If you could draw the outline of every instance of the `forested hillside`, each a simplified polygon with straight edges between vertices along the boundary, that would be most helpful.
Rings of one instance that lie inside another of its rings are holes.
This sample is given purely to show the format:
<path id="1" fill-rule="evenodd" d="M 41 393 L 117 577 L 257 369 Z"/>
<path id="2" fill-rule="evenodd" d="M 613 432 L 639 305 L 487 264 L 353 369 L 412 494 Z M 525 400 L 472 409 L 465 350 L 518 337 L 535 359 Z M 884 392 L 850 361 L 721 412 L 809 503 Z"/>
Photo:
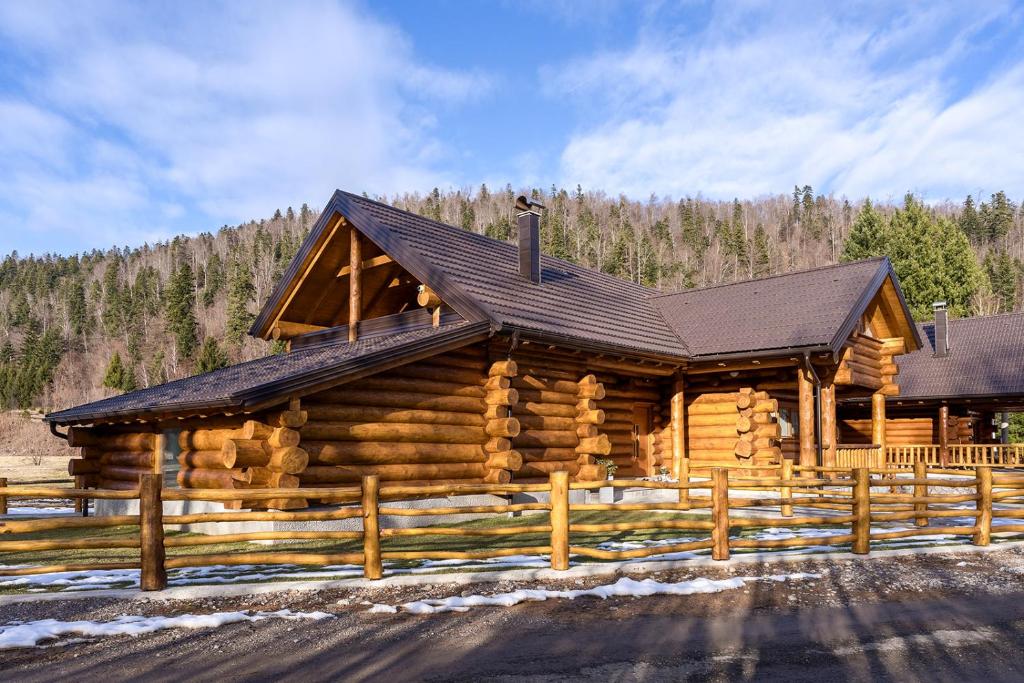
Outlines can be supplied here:
<path id="1" fill-rule="evenodd" d="M 892 258 L 916 317 L 928 317 L 932 300 L 946 299 L 955 315 L 986 314 L 1019 309 L 1024 288 L 1024 214 L 1001 191 L 981 202 L 970 196 L 961 204 L 924 205 L 910 196 L 895 204 L 816 195 L 809 186 L 784 195 L 732 202 L 710 201 L 697 197 L 676 201 L 653 197 L 643 203 L 580 190 L 531 191 L 548 207 L 542 220 L 543 251 L 652 287 L 671 290 L 761 276 L 879 254 Z M 70 256 L 6 257 L 0 267 L 0 403 L 7 408 L 61 408 L 116 392 L 147 386 L 273 352 L 271 345 L 246 337 L 247 327 L 319 214 L 306 206 L 278 212 L 271 218 L 140 248 L 116 248 Z M 494 193 L 483 186 L 474 192 L 438 192 L 382 198 L 399 207 L 499 239 L 514 238 L 513 190 L 508 187 Z"/>

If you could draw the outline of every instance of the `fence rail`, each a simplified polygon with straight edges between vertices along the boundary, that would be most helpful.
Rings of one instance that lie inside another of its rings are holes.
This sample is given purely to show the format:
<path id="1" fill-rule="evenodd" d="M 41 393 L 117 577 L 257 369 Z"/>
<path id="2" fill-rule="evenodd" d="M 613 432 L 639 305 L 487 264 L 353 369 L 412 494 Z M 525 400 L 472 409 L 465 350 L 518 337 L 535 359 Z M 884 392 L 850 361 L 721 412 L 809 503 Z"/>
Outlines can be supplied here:
<path id="1" fill-rule="evenodd" d="M 66 549 L 138 549 L 138 560 L 9 567 L 0 569 L 0 576 L 98 569 L 141 568 L 141 590 L 159 590 L 167 586 L 167 569 L 182 567 L 249 564 L 360 565 L 367 579 L 383 577 L 385 561 L 432 560 L 471 560 L 533 554 L 549 555 L 552 569 L 567 570 L 572 556 L 606 560 L 625 560 L 669 553 L 710 550 L 712 558 L 725 561 L 733 550 L 762 550 L 808 546 L 849 546 L 853 553 L 868 554 L 873 542 L 940 534 L 969 536 L 974 545 L 988 545 L 994 518 L 1022 520 L 1020 524 L 1000 524 L 998 530 L 1024 534 L 1024 509 L 993 509 L 993 503 L 1024 503 L 1024 475 L 994 473 L 991 467 L 977 466 L 968 477 L 962 471 L 931 468 L 918 459 L 909 478 L 892 479 L 903 468 L 795 468 L 788 460 L 771 476 L 753 476 L 751 472 L 712 469 L 710 480 L 571 482 L 565 472 L 552 473 L 547 483 L 491 485 L 382 485 L 375 476 L 364 477 L 360 487 L 318 488 L 315 496 L 348 501 L 348 505 L 327 510 L 287 511 L 231 511 L 163 515 L 162 500 L 225 500 L 280 499 L 280 490 L 163 490 L 161 475 L 142 475 L 139 491 L 64 489 L 26 485 L 5 487 L 4 496 L 13 499 L 61 497 L 126 500 L 139 499 L 140 514 L 93 518 L 0 520 L 0 552 L 14 553 Z M 165 525 L 250 521 L 325 521 L 361 518 L 360 530 L 282 530 L 236 533 L 227 535 L 164 537 Z M 381 515 L 407 516 L 539 512 L 535 524 L 494 528 L 453 525 L 440 527 L 381 528 Z M 311 540 L 355 542 L 354 549 L 343 552 L 293 550 L 167 555 L 167 550 L 235 542 Z M 458 507 L 446 506 L 410 509 L 391 506 L 387 502 L 466 494 L 546 493 L 548 501 Z M 389 540 L 431 536 L 502 538 L 530 537 L 530 545 L 475 549 L 389 549 Z M 686 531 L 699 537 L 640 548 L 614 549 L 578 543 L 579 536 L 639 531 Z M 571 502 L 570 491 L 636 487 L 676 491 L 675 502 L 591 503 Z M 708 518 L 683 518 L 653 515 L 645 519 L 591 523 L 572 519 L 573 513 L 595 511 L 618 513 L 633 511 L 708 511 Z M 38 539 L 17 536 L 67 528 L 99 530 L 115 526 L 138 526 L 138 534 L 123 538 Z M 808 528 L 824 525 L 849 529 L 846 533 L 810 534 L 788 538 L 735 537 L 732 532 L 750 528 Z M 871 532 L 871 522 L 913 521 L 913 528 Z M 746 517 L 735 514 L 751 508 L 778 509 L 779 517 Z M 957 517 L 973 518 L 973 525 L 931 526 L 930 521 Z M 972 502 L 971 510 L 947 507 Z M 806 511 L 795 517 L 794 505 Z M 536 544 L 538 534 L 547 541 Z"/>
<path id="2" fill-rule="evenodd" d="M 946 461 L 943 462 L 942 447 L 935 444 L 914 444 L 910 445 L 891 445 L 885 447 L 885 463 L 890 466 L 912 467 L 914 463 L 921 461 L 931 466 L 960 467 L 991 466 L 1011 468 L 1024 466 L 1024 444 L 949 444 L 946 448 Z"/>

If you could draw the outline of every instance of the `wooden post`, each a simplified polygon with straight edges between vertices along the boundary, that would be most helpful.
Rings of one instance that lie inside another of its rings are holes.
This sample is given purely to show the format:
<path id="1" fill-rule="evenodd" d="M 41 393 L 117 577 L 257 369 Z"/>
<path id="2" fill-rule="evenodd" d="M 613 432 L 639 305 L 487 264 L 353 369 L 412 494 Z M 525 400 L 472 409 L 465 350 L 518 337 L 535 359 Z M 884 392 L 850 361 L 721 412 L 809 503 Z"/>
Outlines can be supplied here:
<path id="1" fill-rule="evenodd" d="M 73 502 L 75 513 L 82 514 L 82 516 L 88 516 L 83 511 L 85 504 L 85 499 L 81 498 L 75 498 Z M 80 489 L 84 488 L 84 477 L 80 475 L 73 476 L 74 482 L 74 486 L 76 489 Z"/>
<path id="2" fill-rule="evenodd" d="M 672 457 L 672 476 L 681 481 L 682 462 L 685 457 L 685 405 L 684 380 L 680 375 L 673 380 L 673 391 L 670 402 L 670 418 L 672 426 L 672 439 L 671 443 Z"/>
<path id="3" fill-rule="evenodd" d="M 712 472 L 712 519 L 713 523 L 712 536 L 712 560 L 729 560 L 729 510 L 728 487 L 728 469 L 714 468 Z"/>
<path id="4" fill-rule="evenodd" d="M 781 478 L 785 481 L 792 480 L 793 476 L 793 462 L 790 458 L 782 457 Z M 781 514 L 784 518 L 793 516 L 793 507 L 791 503 L 784 503 L 781 506 Z M 789 499 L 793 496 L 791 487 L 783 485 L 780 489 L 780 496 L 784 499 Z"/>
<path id="5" fill-rule="evenodd" d="M 814 404 L 813 385 L 807 369 L 801 366 L 797 368 L 798 399 L 799 413 L 799 463 L 802 468 L 812 468 L 816 466 L 815 415 Z M 812 469 L 802 469 L 801 476 L 812 477 L 816 475 Z"/>
<path id="6" fill-rule="evenodd" d="M 821 391 L 822 424 L 823 460 L 823 467 L 835 467 L 838 438 L 835 392 L 835 385 L 831 377 L 822 382 Z"/>
<path id="7" fill-rule="evenodd" d="M 6 515 L 8 511 L 7 497 L 0 494 L 0 515 Z M 0 478 L 0 489 L 7 487 L 8 483 L 7 478 Z"/>
<path id="8" fill-rule="evenodd" d="M 159 433 L 155 435 L 153 442 L 153 472 L 158 473 L 162 473 L 163 469 L 163 465 L 164 453 L 166 445 L 166 439 L 163 433 Z"/>
<path id="9" fill-rule="evenodd" d="M 879 466 L 884 466 L 886 458 L 886 404 L 885 395 L 879 392 L 872 394 L 871 405 L 871 417 L 872 441 L 879 449 L 880 461 Z"/>
<path id="10" fill-rule="evenodd" d="M 558 471 L 550 473 L 550 519 L 551 567 L 555 570 L 567 570 L 569 566 L 569 476 L 567 471 Z"/>
<path id="11" fill-rule="evenodd" d="M 990 467 L 977 467 L 976 471 L 977 477 L 977 493 L 976 510 L 980 513 L 976 519 L 975 529 L 972 541 L 974 545 L 983 546 L 989 545 L 992 525 L 992 485 L 992 471 Z"/>
<path id="12" fill-rule="evenodd" d="M 938 425 L 939 451 L 941 468 L 949 468 L 949 453 L 948 430 L 947 425 L 949 418 L 949 410 L 948 405 L 942 405 L 939 410 Z"/>
<path id="13" fill-rule="evenodd" d="M 382 566 L 380 542 L 379 511 L 379 477 L 375 475 L 362 476 L 362 492 L 361 501 L 363 524 L 364 567 L 364 577 L 373 580 L 382 578 Z"/>
<path id="14" fill-rule="evenodd" d="M 870 546 L 870 470 L 866 468 L 854 468 L 853 473 L 854 484 L 853 497 L 853 530 L 854 540 L 852 546 L 852 552 L 856 554 L 868 554 Z"/>
<path id="15" fill-rule="evenodd" d="M 154 473 L 140 474 L 139 486 L 140 562 L 141 566 L 140 587 L 142 591 L 156 591 L 166 589 L 167 579 L 165 563 L 164 532 L 162 514 L 162 475 Z"/>
<path id="16" fill-rule="evenodd" d="M 927 476 L 927 465 L 923 460 L 919 459 L 913 463 L 913 477 L 917 480 L 924 480 Z M 927 497 L 928 493 L 928 486 L 925 484 L 915 484 L 914 489 L 914 498 L 921 498 Z M 913 504 L 915 512 L 927 513 L 929 505 L 925 502 Z M 927 517 L 915 517 L 915 526 L 920 527 L 924 527 L 928 526 L 929 521 Z"/>
<path id="17" fill-rule="evenodd" d="M 349 342 L 355 342 L 358 337 L 358 325 L 361 314 L 361 284 L 362 260 L 360 235 L 354 226 L 350 225 L 350 240 L 349 307 L 348 334 Z"/>
<path id="18" fill-rule="evenodd" d="M 680 463 L 679 482 L 688 486 L 690 479 L 690 463 L 689 458 L 684 457 Z M 678 494 L 678 502 L 685 509 L 690 509 L 689 492 L 689 488 L 680 488 Z"/>

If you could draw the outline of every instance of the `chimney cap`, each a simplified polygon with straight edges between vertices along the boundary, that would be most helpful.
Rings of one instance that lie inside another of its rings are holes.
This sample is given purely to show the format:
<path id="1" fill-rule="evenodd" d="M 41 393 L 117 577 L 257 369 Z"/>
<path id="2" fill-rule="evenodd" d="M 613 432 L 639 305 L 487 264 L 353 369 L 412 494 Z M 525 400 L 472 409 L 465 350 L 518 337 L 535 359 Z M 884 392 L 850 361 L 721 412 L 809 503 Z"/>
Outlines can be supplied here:
<path id="1" fill-rule="evenodd" d="M 933 303 L 933 310 L 945 310 L 947 306 L 947 301 L 937 301 Z"/>
<path id="2" fill-rule="evenodd" d="M 516 200 L 515 205 L 516 210 L 522 213 L 534 213 L 538 214 L 545 208 L 543 204 L 537 201 L 528 198 L 524 195 L 520 195 Z"/>

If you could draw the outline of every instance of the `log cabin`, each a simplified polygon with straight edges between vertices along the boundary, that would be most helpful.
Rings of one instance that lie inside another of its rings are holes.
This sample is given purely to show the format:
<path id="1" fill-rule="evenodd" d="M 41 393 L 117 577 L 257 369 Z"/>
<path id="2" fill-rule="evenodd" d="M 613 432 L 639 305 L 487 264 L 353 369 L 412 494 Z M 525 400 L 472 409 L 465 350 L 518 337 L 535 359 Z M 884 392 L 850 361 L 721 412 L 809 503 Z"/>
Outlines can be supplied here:
<path id="1" fill-rule="evenodd" d="M 942 452 L 950 445 L 1007 443 L 1004 413 L 1024 411 L 1024 312 L 950 320 L 944 302 L 935 302 L 933 321 L 918 325 L 919 335 L 924 343 L 921 349 L 898 357 L 900 394 L 887 398 L 887 416 L 884 445 L 891 446 L 937 445 Z M 864 400 L 853 398 L 841 406 L 840 439 L 849 444 L 867 444 L 871 439 L 871 419 Z"/>
<path id="2" fill-rule="evenodd" d="M 364 475 L 377 474 L 383 481 L 507 483 L 542 479 L 559 470 L 578 480 L 602 480 L 613 463 L 618 477 L 684 476 L 716 466 L 767 468 L 787 458 L 805 465 L 834 463 L 839 437 L 838 405 L 863 398 L 871 403 L 873 439 L 883 438 L 887 398 L 900 394 L 898 357 L 922 348 L 921 330 L 914 325 L 890 262 L 879 258 L 675 293 L 660 292 L 539 253 L 541 205 L 522 196 L 515 204 L 519 235 L 515 244 L 492 239 L 337 190 L 249 330 L 258 339 L 286 341 L 286 352 L 49 414 L 50 429 L 81 451 L 68 467 L 84 486 L 131 489 L 142 472 L 163 472 L 180 487 L 280 488 L 280 500 L 239 503 L 245 507 L 298 508 L 312 501 L 288 496 L 288 489 L 356 485 Z"/>

